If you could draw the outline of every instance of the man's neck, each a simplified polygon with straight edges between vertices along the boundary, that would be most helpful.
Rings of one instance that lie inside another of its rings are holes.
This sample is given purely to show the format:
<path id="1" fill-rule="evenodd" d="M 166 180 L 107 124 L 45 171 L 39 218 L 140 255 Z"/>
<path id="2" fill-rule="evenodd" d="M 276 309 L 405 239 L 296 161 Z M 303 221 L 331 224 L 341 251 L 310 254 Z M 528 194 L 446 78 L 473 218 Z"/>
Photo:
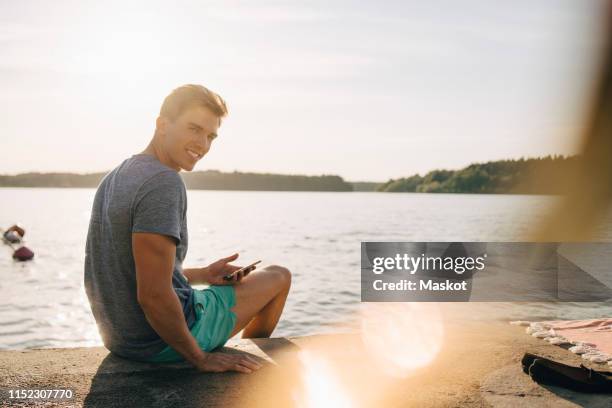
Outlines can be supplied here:
<path id="1" fill-rule="evenodd" d="M 175 171 L 180 172 L 181 168 L 177 169 L 171 162 L 171 161 L 163 151 L 163 149 L 160 149 L 156 144 L 154 138 L 149 144 L 140 154 L 145 154 L 154 156 L 159 161 L 163 164 L 174 169 Z"/>

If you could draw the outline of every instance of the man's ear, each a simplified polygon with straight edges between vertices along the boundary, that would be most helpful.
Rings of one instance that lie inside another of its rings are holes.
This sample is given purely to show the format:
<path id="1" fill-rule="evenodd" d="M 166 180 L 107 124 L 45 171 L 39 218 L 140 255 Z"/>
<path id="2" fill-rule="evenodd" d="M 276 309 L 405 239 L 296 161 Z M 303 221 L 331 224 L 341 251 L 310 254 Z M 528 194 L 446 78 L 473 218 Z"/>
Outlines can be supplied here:
<path id="1" fill-rule="evenodd" d="M 158 116 L 156 120 L 156 132 L 157 132 L 161 134 L 165 134 L 166 130 L 167 122 L 168 124 L 168 119 L 162 116 Z"/>

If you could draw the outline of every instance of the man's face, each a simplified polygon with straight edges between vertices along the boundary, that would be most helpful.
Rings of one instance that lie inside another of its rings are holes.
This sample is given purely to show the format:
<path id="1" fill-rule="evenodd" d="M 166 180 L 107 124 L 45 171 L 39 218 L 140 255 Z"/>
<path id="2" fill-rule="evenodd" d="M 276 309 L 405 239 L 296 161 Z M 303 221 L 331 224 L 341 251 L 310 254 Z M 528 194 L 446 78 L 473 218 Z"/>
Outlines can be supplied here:
<path id="1" fill-rule="evenodd" d="M 163 117 L 158 118 L 157 125 L 157 129 L 160 134 L 168 165 L 179 171 L 183 169 L 187 171 L 191 171 L 195 165 L 209 150 L 214 139 L 216 138 L 220 120 L 207 107 L 195 106 L 184 111 L 173 121 Z"/>

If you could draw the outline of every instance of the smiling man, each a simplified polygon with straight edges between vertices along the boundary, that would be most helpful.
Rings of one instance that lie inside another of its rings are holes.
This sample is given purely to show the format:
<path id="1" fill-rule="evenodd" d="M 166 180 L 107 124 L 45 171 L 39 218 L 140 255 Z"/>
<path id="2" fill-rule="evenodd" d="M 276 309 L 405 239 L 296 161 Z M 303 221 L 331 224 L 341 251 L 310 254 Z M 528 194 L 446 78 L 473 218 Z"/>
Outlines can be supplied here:
<path id="1" fill-rule="evenodd" d="M 238 371 L 248 373 L 259 368 L 260 364 L 246 355 L 212 352 L 241 330 L 244 338 L 270 336 L 280 317 L 290 288 L 291 274 L 286 268 L 276 265 L 267 266 L 260 271 L 248 275 L 249 270 L 235 274 L 230 282 L 222 278 L 241 268 L 230 263 L 238 258 L 238 253 L 224 258 L 204 267 L 182 268 L 188 245 L 186 188 L 179 174 L 181 170 L 191 171 L 197 163 L 210 149 L 223 117 L 227 114 L 225 102 L 219 95 L 200 85 L 185 85 L 174 90 L 163 102 L 153 138 L 145 150 L 125 160 L 102 179 L 95 195 L 87 237 L 84 280 L 86 292 L 105 346 L 113 353 L 131 359 L 154 362 L 189 361 L 201 371 Z M 205 290 L 193 289 L 191 284 L 210 284 Z"/>

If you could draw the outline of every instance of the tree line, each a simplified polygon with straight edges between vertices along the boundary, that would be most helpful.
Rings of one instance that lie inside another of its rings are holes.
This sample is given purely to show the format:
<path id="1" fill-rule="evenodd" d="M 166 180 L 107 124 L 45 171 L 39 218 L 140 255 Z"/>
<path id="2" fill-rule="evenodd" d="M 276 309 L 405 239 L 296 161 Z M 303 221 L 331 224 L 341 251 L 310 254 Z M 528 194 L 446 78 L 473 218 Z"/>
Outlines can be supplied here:
<path id="1" fill-rule="evenodd" d="M 367 182 L 347 182 L 342 177 L 335 175 L 307 176 L 303 175 L 287 175 L 266 173 L 224 172 L 214 170 L 179 173 L 188 189 L 219 190 L 276 191 L 368 191 L 391 192 L 442 193 L 519 194 L 563 194 L 566 190 L 568 177 L 577 170 L 579 156 L 568 157 L 557 155 L 538 158 L 492 161 L 484 163 L 476 163 L 459 170 L 435 169 L 422 176 L 418 174 L 381 183 Z M 53 187 L 96 188 L 107 173 L 76 174 L 72 173 L 37 173 L 33 172 L 14 175 L 0 175 L 0 187 Z"/>
<path id="2" fill-rule="evenodd" d="M 578 156 L 550 156 L 526 159 L 493 161 L 484 163 L 476 163 L 459 170 L 433 170 L 422 176 L 418 174 L 403 178 L 390 180 L 378 186 L 376 191 L 387 192 L 457 193 L 504 194 L 562 194 L 566 192 L 566 177 L 575 172 L 579 163 Z"/>
<path id="3" fill-rule="evenodd" d="M 220 190 L 246 190 L 269 191 L 354 191 L 351 183 L 344 181 L 341 176 L 330 175 L 312 176 L 259 173 L 243 173 L 239 172 L 227 173 L 214 170 L 185 173 L 179 173 L 183 179 L 188 189 Z M 93 188 L 97 187 L 107 173 L 76 174 L 72 173 L 44 173 L 33 172 L 14 175 L 0 175 L 0 187 L 42 187 Z"/>

